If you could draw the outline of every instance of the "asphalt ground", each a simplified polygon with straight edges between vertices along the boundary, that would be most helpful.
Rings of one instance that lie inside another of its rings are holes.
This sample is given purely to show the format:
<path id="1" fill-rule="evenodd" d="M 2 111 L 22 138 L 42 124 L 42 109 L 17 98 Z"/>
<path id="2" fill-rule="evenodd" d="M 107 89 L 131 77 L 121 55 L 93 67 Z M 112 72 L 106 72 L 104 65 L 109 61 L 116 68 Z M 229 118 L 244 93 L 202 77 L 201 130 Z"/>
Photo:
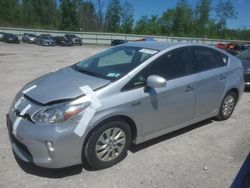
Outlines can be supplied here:
<path id="1" fill-rule="evenodd" d="M 99 187 L 103 188 L 118 187 L 183 187 L 219 187 L 217 188 L 229 187 L 232 183 L 245 159 L 248 155 L 250 148 L 250 91 L 245 91 L 232 116 L 228 121 L 218 121 L 211 119 L 190 126 L 186 128 L 139 145 L 131 147 L 127 157 L 120 163 L 110 168 L 98 171 L 94 171 L 86 165 L 80 165 L 58 170 L 53 170 L 41 168 L 23 162 L 15 158 L 12 152 L 7 132 L 5 115 L 15 95 L 22 87 L 26 83 L 44 74 L 77 62 L 108 47 L 106 46 L 43 47 L 30 44 L 6 44 L 0 42 L 0 102 L 1 106 L 0 111 L 0 188 L 8 187 L 29 188 L 37 187 Z"/>

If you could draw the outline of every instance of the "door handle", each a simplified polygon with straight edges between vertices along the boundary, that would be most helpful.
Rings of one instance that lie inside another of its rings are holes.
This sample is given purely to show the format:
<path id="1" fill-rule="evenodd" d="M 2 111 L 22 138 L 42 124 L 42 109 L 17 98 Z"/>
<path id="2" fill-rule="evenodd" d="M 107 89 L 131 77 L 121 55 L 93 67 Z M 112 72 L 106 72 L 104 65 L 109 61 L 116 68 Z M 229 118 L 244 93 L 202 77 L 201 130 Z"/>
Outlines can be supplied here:
<path id="1" fill-rule="evenodd" d="M 220 75 L 220 80 L 225 80 L 226 78 L 227 77 L 223 74 Z"/>
<path id="2" fill-rule="evenodd" d="M 186 92 L 190 92 L 194 90 L 194 88 L 192 84 L 191 84 L 187 86 L 185 90 Z"/>

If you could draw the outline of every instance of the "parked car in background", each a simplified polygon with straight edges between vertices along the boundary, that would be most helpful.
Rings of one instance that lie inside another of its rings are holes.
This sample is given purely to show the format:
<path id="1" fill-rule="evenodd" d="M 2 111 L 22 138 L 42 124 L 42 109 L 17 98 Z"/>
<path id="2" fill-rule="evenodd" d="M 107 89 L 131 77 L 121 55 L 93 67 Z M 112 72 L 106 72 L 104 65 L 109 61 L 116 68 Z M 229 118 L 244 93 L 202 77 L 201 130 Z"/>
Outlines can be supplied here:
<path id="1" fill-rule="evenodd" d="M 36 37 L 38 37 L 34 34 L 28 33 L 24 33 L 22 37 L 22 41 L 28 43 L 35 43 L 36 41 Z"/>
<path id="2" fill-rule="evenodd" d="M 247 46 L 243 44 L 234 43 L 230 43 L 226 46 L 228 46 L 227 48 L 227 52 L 233 55 L 237 55 L 242 52 L 246 50 L 247 49 L 249 48 Z"/>
<path id="3" fill-rule="evenodd" d="M 3 36 L 5 33 L 6 32 L 0 32 L 0 42 L 2 40 Z"/>
<path id="4" fill-rule="evenodd" d="M 246 87 L 250 87 L 250 49 L 247 49 L 247 50 L 243 52 L 236 56 L 241 60 L 242 64 L 244 73 L 244 78 Z"/>
<path id="5" fill-rule="evenodd" d="M 249 48 L 249 46 L 244 44 L 236 43 L 217 43 L 215 46 L 218 48 L 222 49 L 233 55 L 236 55 L 240 53 Z"/>
<path id="6" fill-rule="evenodd" d="M 42 34 L 38 36 L 37 36 L 36 40 L 36 44 L 38 45 L 47 46 L 55 46 L 55 41 L 51 35 L 47 34 Z"/>
<path id="7" fill-rule="evenodd" d="M 70 42 L 71 40 L 72 45 L 80 45 L 81 47 L 82 43 L 81 38 L 77 36 L 74 34 L 65 34 L 65 36 Z"/>
<path id="8" fill-rule="evenodd" d="M 52 38 L 55 40 L 56 45 L 65 46 L 71 46 L 72 44 L 72 42 L 65 37 L 63 36 L 56 36 Z"/>
<path id="9" fill-rule="evenodd" d="M 19 43 L 19 40 L 17 35 L 9 33 L 4 33 L 2 38 L 2 42 L 3 41 L 7 43 Z"/>
<path id="10" fill-rule="evenodd" d="M 134 41 L 157 41 L 152 37 L 146 37 L 142 38 Z"/>
<path id="11" fill-rule="evenodd" d="M 115 46 L 129 42 L 127 40 L 115 39 L 111 41 L 111 46 Z"/>
<path id="12" fill-rule="evenodd" d="M 244 90 L 244 83 L 242 66 L 239 59 L 227 53 L 206 45 L 183 43 L 142 42 L 131 42 L 114 47 L 73 65 L 41 77 L 27 84 L 16 96 L 10 108 L 7 117 L 7 125 L 13 150 L 16 155 L 23 160 L 32 162 L 39 166 L 51 168 L 60 168 L 87 162 L 94 168 L 99 169 L 110 167 L 125 158 L 131 142 L 138 144 L 154 138 L 215 116 L 220 120 L 227 120 L 232 114 L 234 109 Z"/>
<path id="13" fill-rule="evenodd" d="M 217 43 L 215 46 L 218 48 L 225 50 L 227 49 L 227 44 L 223 43 Z"/>

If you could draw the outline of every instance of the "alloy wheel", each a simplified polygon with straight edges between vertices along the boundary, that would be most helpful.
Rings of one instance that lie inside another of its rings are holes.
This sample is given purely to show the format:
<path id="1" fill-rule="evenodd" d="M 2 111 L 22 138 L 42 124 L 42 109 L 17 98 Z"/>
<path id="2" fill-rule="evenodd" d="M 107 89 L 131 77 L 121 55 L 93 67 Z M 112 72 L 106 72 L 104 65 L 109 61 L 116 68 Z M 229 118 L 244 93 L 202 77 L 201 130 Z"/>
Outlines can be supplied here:
<path id="1" fill-rule="evenodd" d="M 95 151 L 97 156 L 99 160 L 107 162 L 107 161 L 111 161 L 118 157 L 123 150 L 125 146 L 126 142 L 126 138 L 125 134 L 123 130 L 117 127 L 113 127 L 115 128 L 106 129 L 108 130 L 104 131 L 98 139 L 96 143 Z"/>
<path id="2" fill-rule="evenodd" d="M 225 115 L 225 117 L 230 115 L 232 112 L 234 108 L 235 104 L 235 100 L 234 96 L 230 95 L 229 96 L 228 94 L 224 100 L 222 107 L 222 112 L 224 117 Z"/>

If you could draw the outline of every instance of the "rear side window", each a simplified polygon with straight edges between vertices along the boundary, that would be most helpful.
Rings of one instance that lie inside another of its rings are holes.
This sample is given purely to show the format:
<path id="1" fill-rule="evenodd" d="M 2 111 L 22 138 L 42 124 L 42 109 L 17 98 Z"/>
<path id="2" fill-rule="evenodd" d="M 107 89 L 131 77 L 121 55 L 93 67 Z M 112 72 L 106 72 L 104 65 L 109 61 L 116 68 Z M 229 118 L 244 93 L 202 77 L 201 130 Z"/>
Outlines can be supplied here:
<path id="1" fill-rule="evenodd" d="M 195 72 L 200 72 L 205 71 L 216 68 L 221 67 L 226 65 L 228 61 L 228 57 L 222 53 L 218 51 L 207 47 L 198 46 L 196 47 L 191 47 L 193 56 L 194 58 L 194 62 L 193 60 L 194 65 L 193 66 L 195 70 Z"/>

